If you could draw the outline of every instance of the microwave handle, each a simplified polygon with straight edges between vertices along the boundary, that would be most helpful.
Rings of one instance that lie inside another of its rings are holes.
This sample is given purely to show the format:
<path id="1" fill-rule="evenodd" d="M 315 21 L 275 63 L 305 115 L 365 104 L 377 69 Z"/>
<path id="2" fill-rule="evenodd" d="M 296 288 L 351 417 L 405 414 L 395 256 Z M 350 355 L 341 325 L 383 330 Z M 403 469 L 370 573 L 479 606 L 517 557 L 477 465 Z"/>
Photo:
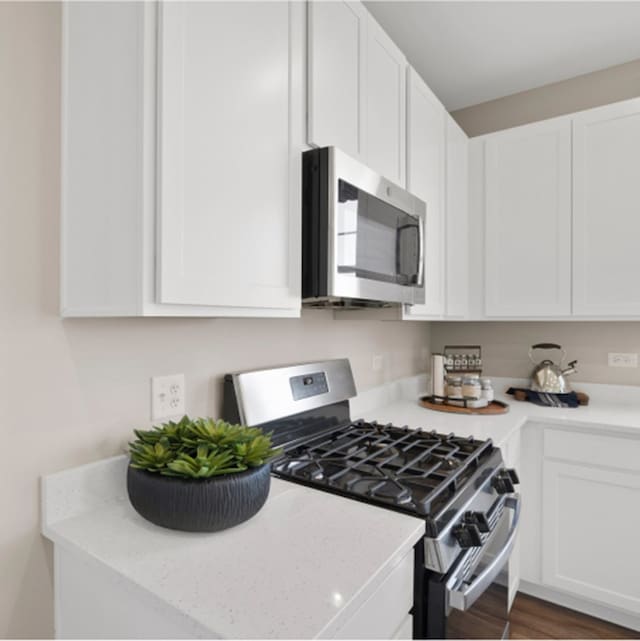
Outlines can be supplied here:
<path id="1" fill-rule="evenodd" d="M 400 235 L 409 231 L 417 230 L 418 236 L 418 246 L 417 285 L 422 285 L 424 262 L 424 230 L 423 217 L 418 217 L 418 224 L 406 225 L 398 228 L 397 233 L 396 267 L 396 272 L 405 276 L 409 276 L 411 274 L 405 274 L 399 270 L 401 270 L 400 258 L 401 253 L 399 249 L 401 246 Z"/>
<path id="2" fill-rule="evenodd" d="M 521 498 L 518 493 L 506 499 L 505 506 L 513 511 L 513 515 L 510 529 L 499 552 L 490 563 L 475 579 L 471 584 L 464 583 L 458 588 L 454 589 L 449 585 L 456 582 L 455 574 L 447 586 L 448 599 L 451 607 L 463 611 L 468 610 L 493 582 L 500 572 L 512 551 L 517 533 L 521 508 Z"/>
<path id="3" fill-rule="evenodd" d="M 426 237 L 425 239 L 426 231 L 426 221 L 427 213 L 425 212 L 423 216 L 419 216 L 419 250 L 418 275 L 417 284 L 420 288 L 424 283 L 425 250 Z"/>

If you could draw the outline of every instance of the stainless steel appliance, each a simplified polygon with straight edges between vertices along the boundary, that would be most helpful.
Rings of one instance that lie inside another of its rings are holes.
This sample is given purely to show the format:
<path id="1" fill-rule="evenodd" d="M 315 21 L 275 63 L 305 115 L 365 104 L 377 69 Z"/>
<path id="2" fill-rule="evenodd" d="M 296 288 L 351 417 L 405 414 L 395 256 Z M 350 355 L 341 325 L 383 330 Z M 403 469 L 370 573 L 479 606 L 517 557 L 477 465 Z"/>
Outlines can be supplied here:
<path id="1" fill-rule="evenodd" d="M 413 616 L 414 638 L 505 638 L 508 631 L 508 562 L 518 527 L 520 500 L 513 487 L 518 481 L 515 471 L 505 469 L 501 453 L 492 442 L 351 419 L 348 399 L 356 394 L 348 360 L 334 360 L 225 376 L 224 419 L 259 426 L 273 432 L 274 441 L 284 448 L 284 453 L 273 462 L 273 474 L 284 479 L 425 519 L 425 537 L 415 548 L 414 597 Z"/>
<path id="2" fill-rule="evenodd" d="M 577 360 L 571 361 L 566 368 L 562 368 L 562 364 L 566 356 L 566 352 L 560 345 L 552 343 L 539 343 L 530 347 L 529 352 L 529 357 L 531 361 L 535 366 L 531 376 L 531 389 L 538 392 L 563 394 L 571 392 L 571 387 L 566 377 L 576 372 Z M 559 366 L 547 358 L 537 363 L 533 357 L 533 350 L 558 350 L 562 352 Z"/>
<path id="3" fill-rule="evenodd" d="M 312 306 L 381 306 L 404 303 L 423 303 L 425 299 L 423 266 L 424 260 L 426 207 L 425 203 L 334 147 L 308 150 L 303 153 L 303 197 L 302 290 L 303 305 Z"/>

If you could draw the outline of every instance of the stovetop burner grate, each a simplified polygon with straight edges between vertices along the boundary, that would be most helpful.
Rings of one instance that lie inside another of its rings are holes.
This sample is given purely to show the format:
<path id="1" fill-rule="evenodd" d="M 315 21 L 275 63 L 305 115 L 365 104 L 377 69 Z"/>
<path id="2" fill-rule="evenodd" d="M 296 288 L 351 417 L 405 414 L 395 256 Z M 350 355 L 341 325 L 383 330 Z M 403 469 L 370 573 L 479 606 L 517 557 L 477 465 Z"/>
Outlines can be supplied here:
<path id="1" fill-rule="evenodd" d="M 457 490 L 474 472 L 483 453 L 492 450 L 491 442 L 440 434 L 434 431 L 429 432 L 367 422 L 360 420 L 307 439 L 302 444 L 285 451 L 284 455 L 274 463 L 274 471 L 278 476 L 352 497 L 377 503 L 422 516 L 435 517 L 449 502 Z"/>

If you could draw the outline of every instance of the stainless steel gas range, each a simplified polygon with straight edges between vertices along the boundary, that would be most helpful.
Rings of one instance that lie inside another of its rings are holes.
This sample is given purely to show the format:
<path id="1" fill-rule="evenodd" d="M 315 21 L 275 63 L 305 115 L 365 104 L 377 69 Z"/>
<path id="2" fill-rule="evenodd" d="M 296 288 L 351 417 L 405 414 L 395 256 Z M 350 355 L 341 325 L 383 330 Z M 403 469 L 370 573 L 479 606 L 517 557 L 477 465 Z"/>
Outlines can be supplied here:
<path id="1" fill-rule="evenodd" d="M 273 462 L 273 474 L 284 479 L 425 519 L 425 537 L 415 548 L 413 638 L 506 638 L 508 634 L 508 560 L 515 542 L 520 512 L 520 497 L 513 489 L 518 480 L 515 470 L 505 469 L 501 453 L 490 440 L 480 441 L 472 438 L 350 419 L 349 399 L 357 394 L 348 359 L 342 359 L 226 375 L 225 380 L 224 419 L 263 427 L 283 449 L 283 454 Z"/>

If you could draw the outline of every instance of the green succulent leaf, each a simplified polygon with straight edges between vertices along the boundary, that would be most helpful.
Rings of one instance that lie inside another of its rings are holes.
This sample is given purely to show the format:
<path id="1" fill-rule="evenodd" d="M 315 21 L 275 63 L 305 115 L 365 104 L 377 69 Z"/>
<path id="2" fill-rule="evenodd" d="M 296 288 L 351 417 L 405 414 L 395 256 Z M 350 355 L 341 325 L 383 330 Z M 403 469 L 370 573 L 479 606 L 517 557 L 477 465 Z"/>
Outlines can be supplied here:
<path id="1" fill-rule="evenodd" d="M 230 424 L 224 421 L 205 418 L 190 419 L 186 415 L 178 422 L 168 422 L 149 430 L 133 430 L 137 439 L 130 443 L 131 467 L 168 476 L 192 479 L 204 479 L 216 476 L 241 472 L 262 465 L 282 451 L 272 447 L 271 434 L 265 434 L 259 428 Z"/>

